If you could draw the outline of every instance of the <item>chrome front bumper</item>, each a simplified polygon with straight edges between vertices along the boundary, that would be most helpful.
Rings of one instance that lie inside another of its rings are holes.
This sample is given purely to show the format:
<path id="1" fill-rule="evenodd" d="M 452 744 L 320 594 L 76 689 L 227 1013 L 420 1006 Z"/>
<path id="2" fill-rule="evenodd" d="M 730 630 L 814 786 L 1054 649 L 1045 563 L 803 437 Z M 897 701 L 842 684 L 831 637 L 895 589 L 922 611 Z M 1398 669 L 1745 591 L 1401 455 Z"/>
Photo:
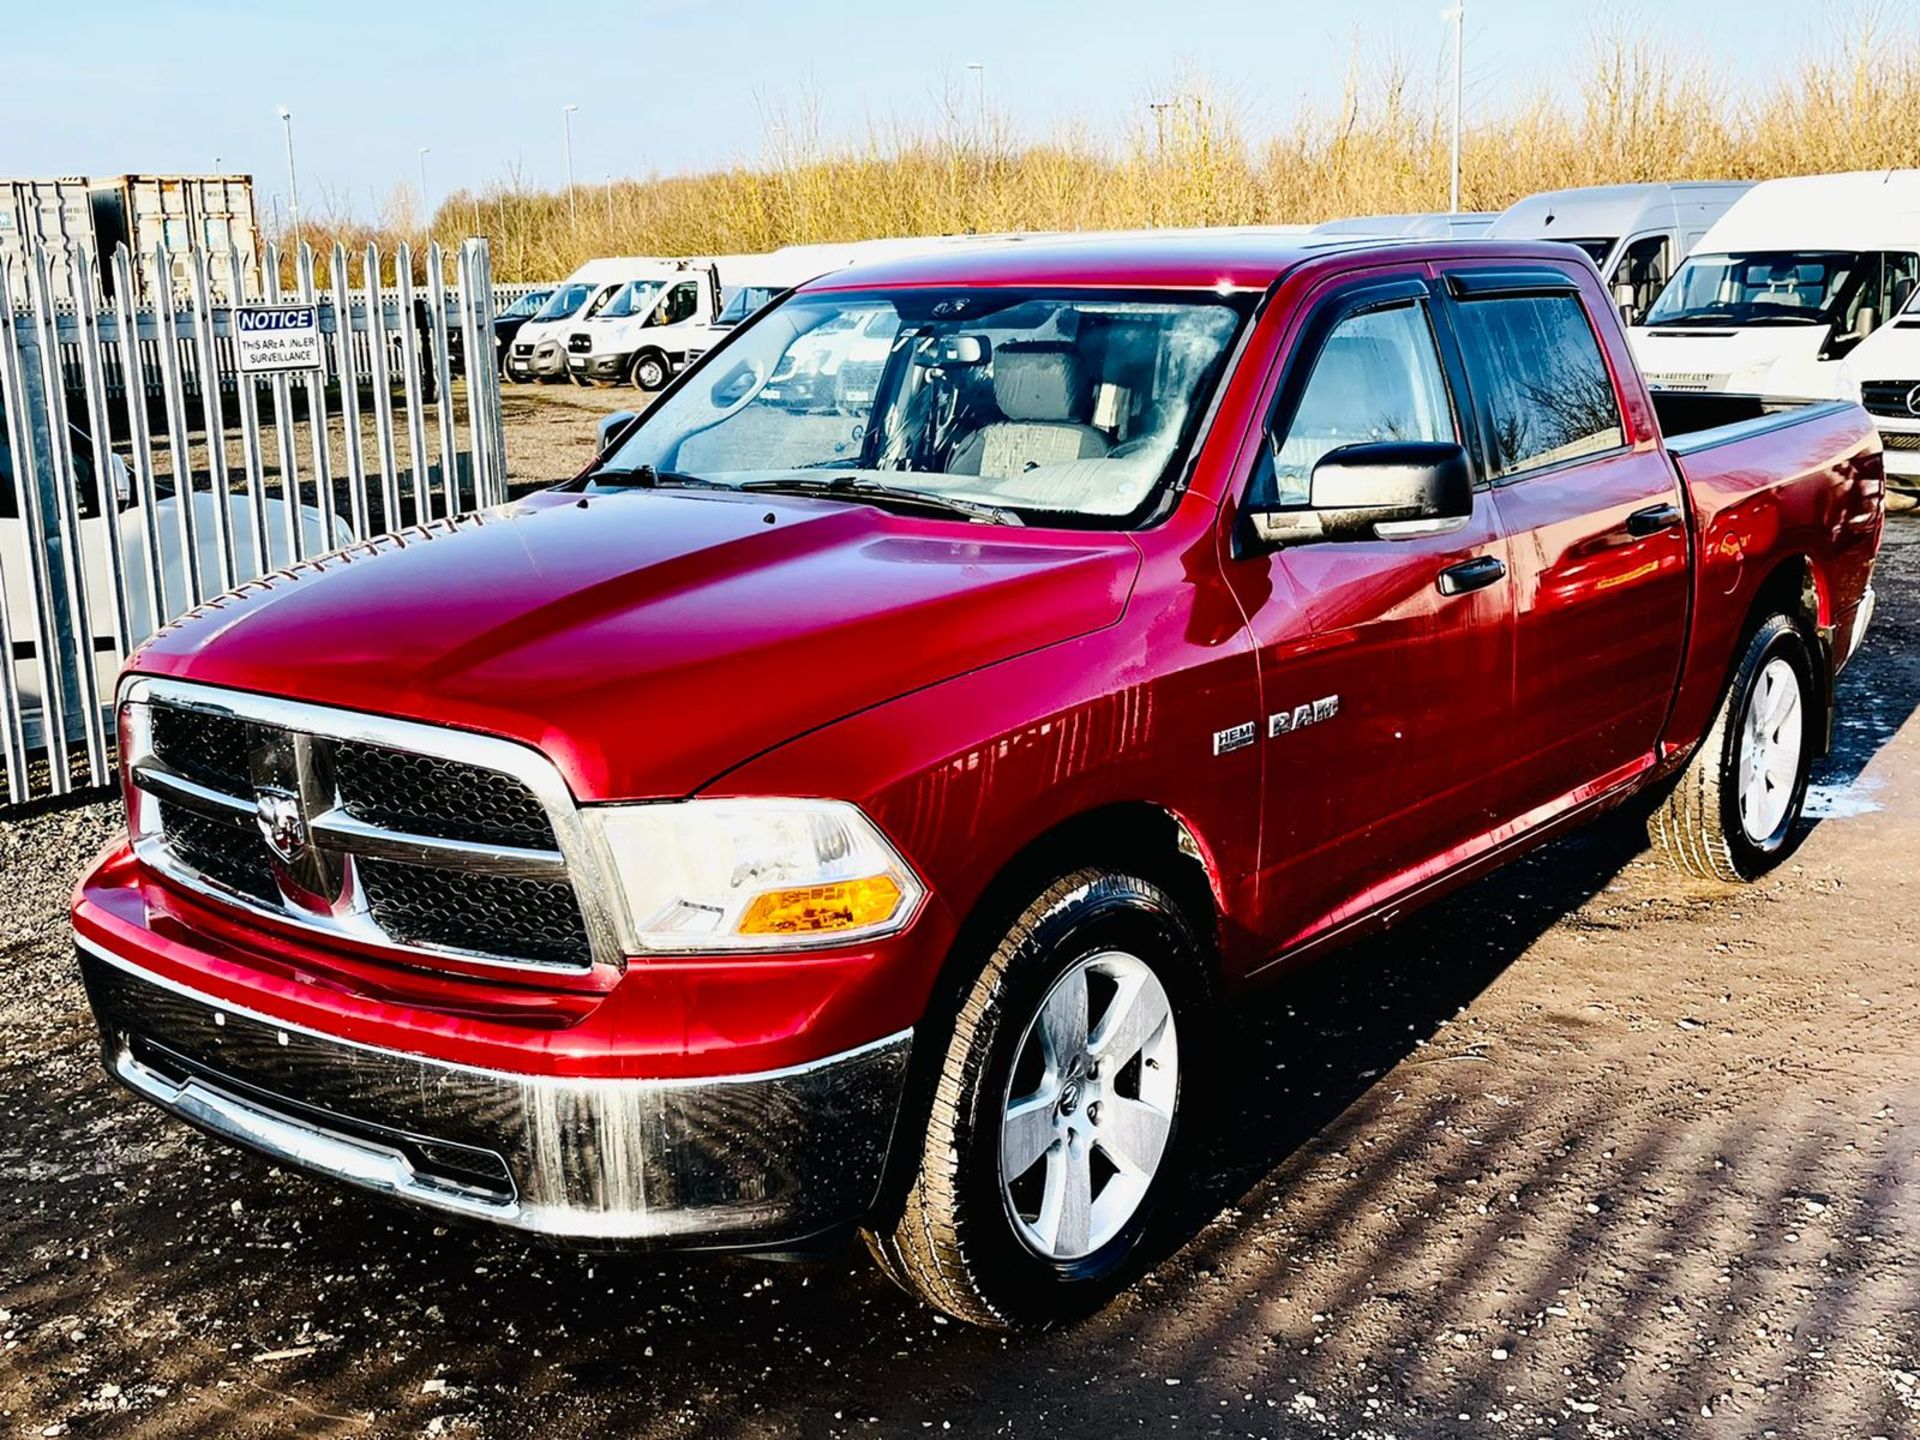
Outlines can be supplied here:
<path id="1" fill-rule="evenodd" d="M 862 1218 L 878 1192 L 906 1078 L 910 1031 L 792 1070 L 694 1080 L 555 1079 L 470 1068 L 370 1047 L 283 1025 L 156 978 L 83 941 L 78 957 L 111 1073 L 146 1099 L 215 1136 L 294 1166 L 420 1205 L 562 1240 L 607 1246 L 771 1249 L 792 1248 Z"/>

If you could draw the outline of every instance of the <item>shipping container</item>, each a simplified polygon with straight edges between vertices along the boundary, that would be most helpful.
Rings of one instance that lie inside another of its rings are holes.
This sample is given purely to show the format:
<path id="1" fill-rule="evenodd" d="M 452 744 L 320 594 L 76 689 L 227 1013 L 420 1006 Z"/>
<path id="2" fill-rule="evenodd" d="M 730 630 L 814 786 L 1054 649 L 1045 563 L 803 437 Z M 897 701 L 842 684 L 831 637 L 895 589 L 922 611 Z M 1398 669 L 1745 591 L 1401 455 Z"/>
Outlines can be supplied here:
<path id="1" fill-rule="evenodd" d="M 138 258 L 139 299 L 150 300 L 156 295 L 155 246 L 164 244 L 172 255 L 183 257 L 190 247 L 207 250 L 211 302 L 229 304 L 235 297 L 235 261 L 248 289 L 257 289 L 260 278 L 260 245 L 251 175 L 237 175 L 129 175 L 92 181 L 93 228 L 97 245 L 104 254 L 123 242 Z M 185 259 L 176 259 L 171 283 L 176 297 L 187 295 Z"/>
<path id="2" fill-rule="evenodd" d="M 28 304 L 26 257 L 34 243 L 41 244 L 56 261 L 53 267 L 56 299 L 71 299 L 68 266 L 76 251 L 94 244 L 89 182 L 84 177 L 0 180 L 0 256 L 9 261 L 10 299 L 17 308 Z"/>
<path id="3" fill-rule="evenodd" d="M 25 246 L 33 240 L 70 259 L 82 247 L 92 252 L 91 276 L 105 298 L 114 300 L 112 266 L 101 267 L 98 260 L 124 243 L 136 257 L 137 301 L 151 303 L 158 291 L 154 247 L 163 243 L 178 258 L 193 246 L 208 251 L 210 303 L 227 304 L 234 300 L 236 271 L 251 291 L 260 284 L 261 247 L 251 175 L 144 175 L 0 180 L 0 253 L 13 261 L 10 299 L 17 305 L 26 304 Z M 177 299 L 188 298 L 186 262 L 176 258 L 170 282 Z M 72 300 L 69 268 L 55 264 L 55 300 Z"/>

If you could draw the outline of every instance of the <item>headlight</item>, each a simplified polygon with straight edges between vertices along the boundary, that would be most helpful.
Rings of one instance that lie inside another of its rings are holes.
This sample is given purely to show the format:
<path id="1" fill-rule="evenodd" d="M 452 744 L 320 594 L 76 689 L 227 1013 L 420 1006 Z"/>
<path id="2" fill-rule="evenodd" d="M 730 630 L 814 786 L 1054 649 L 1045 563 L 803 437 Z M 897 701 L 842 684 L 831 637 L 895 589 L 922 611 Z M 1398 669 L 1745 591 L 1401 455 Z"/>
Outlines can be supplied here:
<path id="1" fill-rule="evenodd" d="M 925 889 L 890 845 L 857 808 L 844 802 L 800 800 L 698 799 L 689 801 L 589 808 L 586 812 L 626 914 L 625 942 L 637 951 L 698 951 L 790 948 L 857 941 L 894 933 L 913 918 Z"/>

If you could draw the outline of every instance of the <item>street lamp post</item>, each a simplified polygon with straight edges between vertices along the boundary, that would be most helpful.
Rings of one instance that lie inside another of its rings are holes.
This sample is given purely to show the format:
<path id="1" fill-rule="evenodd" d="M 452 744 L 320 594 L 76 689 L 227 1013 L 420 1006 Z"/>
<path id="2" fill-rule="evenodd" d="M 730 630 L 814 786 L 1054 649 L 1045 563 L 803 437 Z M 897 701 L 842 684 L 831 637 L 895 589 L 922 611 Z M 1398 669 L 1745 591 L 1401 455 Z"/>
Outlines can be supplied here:
<path id="1" fill-rule="evenodd" d="M 431 147 L 423 146 L 418 148 L 419 182 L 423 229 L 430 231 L 432 217 L 428 193 L 426 166 L 426 159 Z"/>
<path id="2" fill-rule="evenodd" d="M 988 175 L 988 127 L 986 89 L 986 68 L 983 62 L 968 62 L 966 68 L 974 73 L 977 81 L 977 134 L 978 166 L 980 183 L 983 195 L 987 187 Z"/>
<path id="3" fill-rule="evenodd" d="M 1461 207 L 1461 170 L 1462 90 L 1465 0 L 1442 12 L 1442 18 L 1451 21 L 1454 28 L 1454 59 L 1451 147 L 1450 211 L 1457 214 Z"/>
<path id="4" fill-rule="evenodd" d="M 284 128 L 289 178 L 289 211 L 296 237 L 296 261 L 303 244 L 292 126 L 292 112 L 287 106 L 281 105 L 277 112 Z"/>
<path id="5" fill-rule="evenodd" d="M 563 106 L 563 123 L 565 139 L 566 172 L 570 219 L 577 219 L 571 137 L 571 116 L 579 108 L 577 104 L 570 103 Z"/>

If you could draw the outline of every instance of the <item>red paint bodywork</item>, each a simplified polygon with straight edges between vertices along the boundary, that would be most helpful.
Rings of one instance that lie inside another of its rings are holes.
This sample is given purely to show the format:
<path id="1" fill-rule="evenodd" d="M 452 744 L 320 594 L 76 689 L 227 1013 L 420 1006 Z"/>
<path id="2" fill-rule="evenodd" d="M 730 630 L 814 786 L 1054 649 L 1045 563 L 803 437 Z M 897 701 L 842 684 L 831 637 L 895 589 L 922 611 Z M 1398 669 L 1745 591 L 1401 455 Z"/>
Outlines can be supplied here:
<path id="1" fill-rule="evenodd" d="M 1597 276 L 1562 247 L 1299 242 L 1246 236 L 1035 243 L 865 267 L 812 289 L 959 284 L 1266 291 L 1199 439 L 1183 495 L 1160 522 L 1128 533 L 986 527 L 832 501 L 700 493 L 543 494 L 451 534 L 391 540 L 246 587 L 163 632 L 136 656 L 134 670 L 504 735 L 545 751 L 583 803 L 703 794 L 832 796 L 861 804 L 928 883 L 932 899 L 903 935 L 842 953 L 634 960 L 620 973 L 544 982 L 404 967 L 372 946 L 334 947 L 177 892 L 115 846 L 78 888 L 73 919 L 83 938 L 207 995 L 345 1039 L 491 1068 L 542 1074 L 678 1076 L 759 1072 L 836 1053 L 918 1023 L 964 918 L 1012 859 L 1062 824 L 1112 804 L 1155 806 L 1179 818 L 1200 848 L 1218 902 L 1222 977 L 1228 985 L 1377 923 L 1679 765 L 1709 725 L 1757 591 L 1784 567 L 1812 570 L 1823 624 L 1845 631 L 1867 584 L 1881 526 L 1879 449 L 1864 413 L 1842 409 L 1674 461 Z M 1333 543 L 1237 556 L 1236 511 L 1273 397 L 1316 299 L 1361 277 L 1426 276 L 1520 259 L 1575 275 L 1615 376 L 1627 432 L 1623 449 L 1511 487 L 1483 489 L 1466 530 L 1425 540 Z M 1215 731 L 1337 693 L 1336 720 L 1214 757 Z M 1507 562 L 1509 583 L 1449 599 L 1433 585 L 1441 568 L 1483 553 Z M 1687 527 L 1630 541 L 1624 515 L 1666 497 L 1687 510 Z"/>

